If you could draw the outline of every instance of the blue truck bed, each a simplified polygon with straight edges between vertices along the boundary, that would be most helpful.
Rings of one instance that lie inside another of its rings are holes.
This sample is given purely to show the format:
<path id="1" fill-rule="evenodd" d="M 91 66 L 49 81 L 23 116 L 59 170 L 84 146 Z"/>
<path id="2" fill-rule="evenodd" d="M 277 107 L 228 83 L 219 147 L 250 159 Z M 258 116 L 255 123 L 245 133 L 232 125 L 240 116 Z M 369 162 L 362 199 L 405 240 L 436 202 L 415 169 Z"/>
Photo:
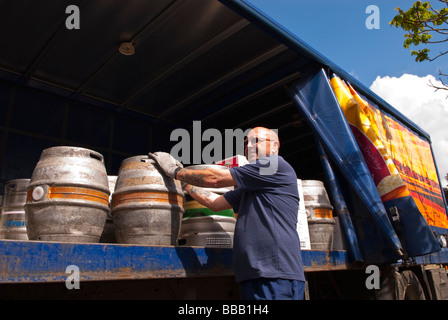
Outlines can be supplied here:
<path id="1" fill-rule="evenodd" d="M 233 275 L 232 264 L 232 249 L 193 247 L 153 246 L 114 244 L 93 244 L 6 240 L 1 240 L 0 245 L 0 283 L 42 282 L 63 281 L 72 273 L 66 270 L 69 265 L 76 265 L 79 269 L 80 281 L 95 281 L 195 277 L 221 277 Z M 350 267 L 347 256 L 346 251 L 318 251 L 308 250 L 302 252 L 306 271 L 333 270 L 343 270 Z"/>

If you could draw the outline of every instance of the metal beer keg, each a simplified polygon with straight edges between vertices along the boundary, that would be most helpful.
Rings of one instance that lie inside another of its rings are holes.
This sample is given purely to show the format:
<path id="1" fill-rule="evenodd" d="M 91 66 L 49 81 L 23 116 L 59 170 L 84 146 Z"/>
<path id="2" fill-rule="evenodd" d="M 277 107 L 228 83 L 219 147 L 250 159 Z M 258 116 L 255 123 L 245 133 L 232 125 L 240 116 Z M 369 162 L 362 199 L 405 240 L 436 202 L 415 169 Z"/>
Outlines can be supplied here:
<path id="1" fill-rule="evenodd" d="M 116 243 L 115 229 L 111 212 L 112 197 L 115 189 L 116 179 L 117 181 L 117 176 L 113 176 L 109 175 L 108 178 L 109 189 L 111 194 L 110 193 L 109 200 L 109 210 L 103 232 L 100 238 L 99 242 L 102 243 Z"/>
<path id="2" fill-rule="evenodd" d="M 3 204 L 1 209 L 0 224 L 0 239 L 28 240 L 25 218 L 25 212 L 24 207 L 27 197 L 27 188 L 30 182 L 30 179 L 16 179 L 8 181 L 5 185 Z"/>
<path id="3" fill-rule="evenodd" d="M 161 172 L 153 160 L 144 155 L 140 155 L 123 160 L 120 167 L 112 200 L 112 215 L 115 228 L 117 243 L 161 245 L 176 245 L 179 232 L 182 215 L 184 211 L 183 206 L 183 194 L 180 181 L 169 178 Z"/>
<path id="4" fill-rule="evenodd" d="M 33 172 L 28 190 L 27 201 L 25 207 L 28 235 L 30 240 L 70 242 L 86 242 L 91 243 L 98 242 L 103 230 L 109 208 L 109 186 L 103 156 L 98 152 L 83 148 L 62 146 L 49 148 L 44 150 Z"/>
<path id="5" fill-rule="evenodd" d="M 311 249 L 318 250 L 332 250 L 333 244 L 333 238 L 335 222 L 333 218 L 333 209 L 322 181 L 314 180 L 302 180 L 305 209 L 307 213 L 309 234 L 310 235 Z"/>

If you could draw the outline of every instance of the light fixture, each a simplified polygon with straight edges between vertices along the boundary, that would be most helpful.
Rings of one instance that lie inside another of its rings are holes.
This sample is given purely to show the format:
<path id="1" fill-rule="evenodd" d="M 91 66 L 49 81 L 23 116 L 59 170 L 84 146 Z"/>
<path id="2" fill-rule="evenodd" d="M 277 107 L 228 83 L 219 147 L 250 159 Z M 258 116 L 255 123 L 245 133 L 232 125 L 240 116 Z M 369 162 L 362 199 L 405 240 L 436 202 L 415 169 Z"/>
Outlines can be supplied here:
<path id="1" fill-rule="evenodd" d="M 119 47 L 119 51 L 121 54 L 129 56 L 134 54 L 135 52 L 135 48 L 132 42 L 122 42 Z"/>

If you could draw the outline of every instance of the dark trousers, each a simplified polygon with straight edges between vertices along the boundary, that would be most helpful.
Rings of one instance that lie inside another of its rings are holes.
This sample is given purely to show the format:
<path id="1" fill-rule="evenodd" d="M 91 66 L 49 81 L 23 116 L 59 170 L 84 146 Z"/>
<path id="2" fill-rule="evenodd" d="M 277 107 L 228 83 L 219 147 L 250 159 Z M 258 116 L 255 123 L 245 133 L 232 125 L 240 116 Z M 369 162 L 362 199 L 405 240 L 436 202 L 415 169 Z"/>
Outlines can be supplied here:
<path id="1" fill-rule="evenodd" d="M 305 282 L 297 280 L 278 279 L 258 278 L 257 279 L 247 280 L 240 283 L 241 289 L 241 298 L 244 300 L 303 300 L 305 287 Z"/>

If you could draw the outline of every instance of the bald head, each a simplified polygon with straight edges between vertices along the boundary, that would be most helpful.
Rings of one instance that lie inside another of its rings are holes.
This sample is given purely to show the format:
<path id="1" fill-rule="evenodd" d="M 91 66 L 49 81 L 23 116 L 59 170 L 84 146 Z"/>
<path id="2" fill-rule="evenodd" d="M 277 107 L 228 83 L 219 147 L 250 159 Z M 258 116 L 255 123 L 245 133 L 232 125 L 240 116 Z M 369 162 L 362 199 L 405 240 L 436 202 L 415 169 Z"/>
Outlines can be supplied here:
<path id="1" fill-rule="evenodd" d="M 250 162 L 254 161 L 260 157 L 278 154 L 280 144 L 279 139 L 277 133 L 273 130 L 263 127 L 256 127 L 249 131 L 247 138 L 247 143 L 245 146 L 245 153 L 248 160 Z"/>

